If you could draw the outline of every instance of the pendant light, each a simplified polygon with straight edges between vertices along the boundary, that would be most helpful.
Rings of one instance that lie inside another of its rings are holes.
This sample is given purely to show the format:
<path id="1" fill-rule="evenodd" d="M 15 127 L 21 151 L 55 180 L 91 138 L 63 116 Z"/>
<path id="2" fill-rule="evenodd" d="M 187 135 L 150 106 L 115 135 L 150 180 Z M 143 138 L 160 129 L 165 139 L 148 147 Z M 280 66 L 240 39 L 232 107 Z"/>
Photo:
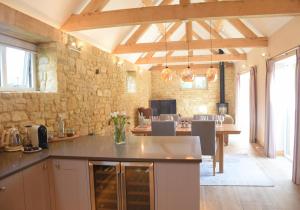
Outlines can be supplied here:
<path id="1" fill-rule="evenodd" d="M 172 70 L 169 68 L 167 62 L 168 64 L 167 55 L 168 57 L 167 52 L 168 52 L 167 47 L 167 40 L 166 27 L 166 23 L 164 24 L 165 28 L 165 32 L 164 37 L 165 35 L 165 51 L 166 55 L 165 59 L 166 59 L 165 61 L 166 65 L 164 69 L 162 70 L 161 75 L 162 80 L 166 81 L 170 81 L 173 80 L 174 74 L 173 70 Z"/>
<path id="2" fill-rule="evenodd" d="M 218 69 L 213 67 L 212 60 L 213 60 L 212 58 L 213 54 L 211 51 L 210 67 L 207 69 L 206 74 L 207 80 L 211 82 L 215 82 L 217 79 L 217 73 Z M 212 22 L 210 19 L 210 40 L 211 48 L 210 48 L 212 52 Z"/>
<path id="3" fill-rule="evenodd" d="M 189 41 L 190 41 L 188 38 L 187 42 L 188 48 L 187 55 L 188 65 L 186 69 L 185 68 L 181 74 L 181 80 L 184 82 L 193 82 L 194 78 L 194 75 L 190 67 L 189 56 L 190 49 L 189 48 Z"/>

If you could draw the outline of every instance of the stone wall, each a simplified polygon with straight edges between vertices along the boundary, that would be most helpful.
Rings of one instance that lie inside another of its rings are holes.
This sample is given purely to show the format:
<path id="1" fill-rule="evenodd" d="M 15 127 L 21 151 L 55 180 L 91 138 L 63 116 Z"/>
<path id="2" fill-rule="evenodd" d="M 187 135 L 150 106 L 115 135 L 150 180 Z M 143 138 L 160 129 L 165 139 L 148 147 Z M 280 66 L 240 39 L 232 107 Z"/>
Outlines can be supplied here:
<path id="1" fill-rule="evenodd" d="M 204 90 L 191 90 L 181 89 L 180 84 L 180 80 L 177 76 L 173 81 L 164 82 L 160 76 L 160 71 L 152 71 L 151 75 L 152 91 L 151 99 L 177 99 L 177 112 L 184 116 L 193 116 L 193 114 L 202 113 L 203 109 L 207 109 L 207 113 L 212 114 L 217 114 L 216 105 L 219 101 L 219 74 L 217 82 L 208 82 L 208 89 Z M 226 102 L 230 103 L 229 104 L 229 114 L 235 117 L 235 73 L 233 67 L 227 67 L 225 70 L 225 87 L 226 85 L 225 94 Z M 205 74 L 205 69 L 201 70 L 195 71 L 196 74 Z"/>
<path id="2" fill-rule="evenodd" d="M 88 44 L 84 44 L 80 53 L 70 49 L 61 41 L 39 45 L 37 64 L 39 71 L 38 78 L 41 91 L 28 93 L 10 93 L 0 92 L 0 133 L 5 127 L 16 126 L 20 128 L 29 123 L 45 124 L 50 131 L 57 132 L 57 124 L 58 118 L 61 114 L 66 120 L 66 127 L 72 127 L 84 135 L 92 132 L 103 135 L 108 134 L 109 129 L 108 122 L 110 113 L 114 111 L 126 111 L 129 115 L 133 127 L 136 117 L 136 109 L 141 106 L 148 106 L 148 102 L 151 92 L 151 74 L 138 68 L 133 64 L 126 62 L 119 65 L 115 56 L 100 50 Z M 137 93 L 127 93 L 126 88 L 126 81 L 127 71 L 136 71 L 137 89 Z M 41 79 L 46 80 L 46 84 L 42 84 Z M 96 70 L 99 70 L 99 74 L 96 74 Z"/>

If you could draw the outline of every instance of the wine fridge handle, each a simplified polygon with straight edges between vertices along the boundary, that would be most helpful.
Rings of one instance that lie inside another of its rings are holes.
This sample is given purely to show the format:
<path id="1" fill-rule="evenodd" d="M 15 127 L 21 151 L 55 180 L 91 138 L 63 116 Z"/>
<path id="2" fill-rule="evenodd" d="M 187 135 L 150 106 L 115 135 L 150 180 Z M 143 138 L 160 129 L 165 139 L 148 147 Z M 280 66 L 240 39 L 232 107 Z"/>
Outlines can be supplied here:
<path id="1" fill-rule="evenodd" d="M 122 201 L 123 203 L 122 199 L 122 195 L 121 182 L 122 182 L 121 177 L 121 173 L 119 167 L 116 167 L 117 181 L 117 198 L 118 206 L 118 210 L 122 210 L 122 205 L 123 207 Z"/>
<path id="2" fill-rule="evenodd" d="M 126 183 L 125 170 L 125 166 L 122 165 L 121 168 L 121 184 L 122 200 L 122 210 L 127 210 L 127 205 L 126 190 Z"/>

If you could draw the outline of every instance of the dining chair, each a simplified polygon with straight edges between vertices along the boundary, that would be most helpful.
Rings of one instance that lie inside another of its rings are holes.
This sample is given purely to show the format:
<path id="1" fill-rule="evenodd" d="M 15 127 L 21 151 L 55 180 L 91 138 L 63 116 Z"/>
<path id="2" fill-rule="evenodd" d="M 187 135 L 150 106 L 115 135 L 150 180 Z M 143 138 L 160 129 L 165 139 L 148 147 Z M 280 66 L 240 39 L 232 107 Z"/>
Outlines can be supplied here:
<path id="1" fill-rule="evenodd" d="M 226 115 L 228 114 L 224 115 L 224 120 L 223 124 L 234 124 L 234 120 L 232 116 L 230 115 Z M 229 136 L 230 135 L 226 134 L 224 136 L 224 142 L 226 146 L 229 144 Z"/>
<path id="2" fill-rule="evenodd" d="M 173 121 L 152 121 L 151 125 L 152 131 L 151 135 L 154 136 L 175 136 L 176 134 L 176 126 L 175 121 L 171 120 Z"/>
<path id="3" fill-rule="evenodd" d="M 216 139 L 216 126 L 215 121 L 211 120 L 209 121 L 193 120 L 192 123 L 191 128 L 191 132 L 192 136 L 199 136 L 201 145 L 202 155 L 209 156 L 211 156 L 213 160 L 213 174 L 215 177 L 216 159 L 216 146 L 217 148 Z"/>

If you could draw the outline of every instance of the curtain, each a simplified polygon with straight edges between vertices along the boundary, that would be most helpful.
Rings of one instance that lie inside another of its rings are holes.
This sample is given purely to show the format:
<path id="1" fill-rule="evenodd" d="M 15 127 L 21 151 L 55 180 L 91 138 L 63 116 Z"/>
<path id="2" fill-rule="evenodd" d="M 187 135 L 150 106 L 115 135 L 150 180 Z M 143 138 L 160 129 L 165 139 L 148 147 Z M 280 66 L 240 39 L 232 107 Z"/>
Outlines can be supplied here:
<path id="1" fill-rule="evenodd" d="M 296 184 L 300 184 L 300 47 L 298 47 L 297 51 L 297 55 L 296 74 L 296 91 L 295 110 L 295 129 L 294 148 L 293 167 L 293 182 Z"/>
<path id="2" fill-rule="evenodd" d="M 22 84 L 19 85 L 23 85 L 27 88 L 30 88 L 32 84 L 31 83 L 32 72 L 31 65 L 31 53 L 26 51 L 24 57 L 23 73 L 21 74 L 23 75 L 22 80 Z"/>
<path id="3" fill-rule="evenodd" d="M 257 111 L 257 83 L 256 85 L 257 77 L 257 67 L 255 66 L 253 67 L 251 67 L 250 72 L 250 107 L 250 134 L 249 132 L 250 142 L 252 143 L 256 143 L 256 129 Z"/>
<path id="4" fill-rule="evenodd" d="M 272 114 L 271 97 L 271 88 L 274 75 L 274 69 L 275 71 L 274 65 L 274 61 L 268 59 L 267 63 L 267 67 L 266 84 L 266 101 L 265 120 L 266 120 L 265 125 L 265 143 L 264 148 L 266 157 L 275 158 L 276 156 L 276 146 L 273 135 L 273 131 L 274 127 L 271 112 Z"/>

